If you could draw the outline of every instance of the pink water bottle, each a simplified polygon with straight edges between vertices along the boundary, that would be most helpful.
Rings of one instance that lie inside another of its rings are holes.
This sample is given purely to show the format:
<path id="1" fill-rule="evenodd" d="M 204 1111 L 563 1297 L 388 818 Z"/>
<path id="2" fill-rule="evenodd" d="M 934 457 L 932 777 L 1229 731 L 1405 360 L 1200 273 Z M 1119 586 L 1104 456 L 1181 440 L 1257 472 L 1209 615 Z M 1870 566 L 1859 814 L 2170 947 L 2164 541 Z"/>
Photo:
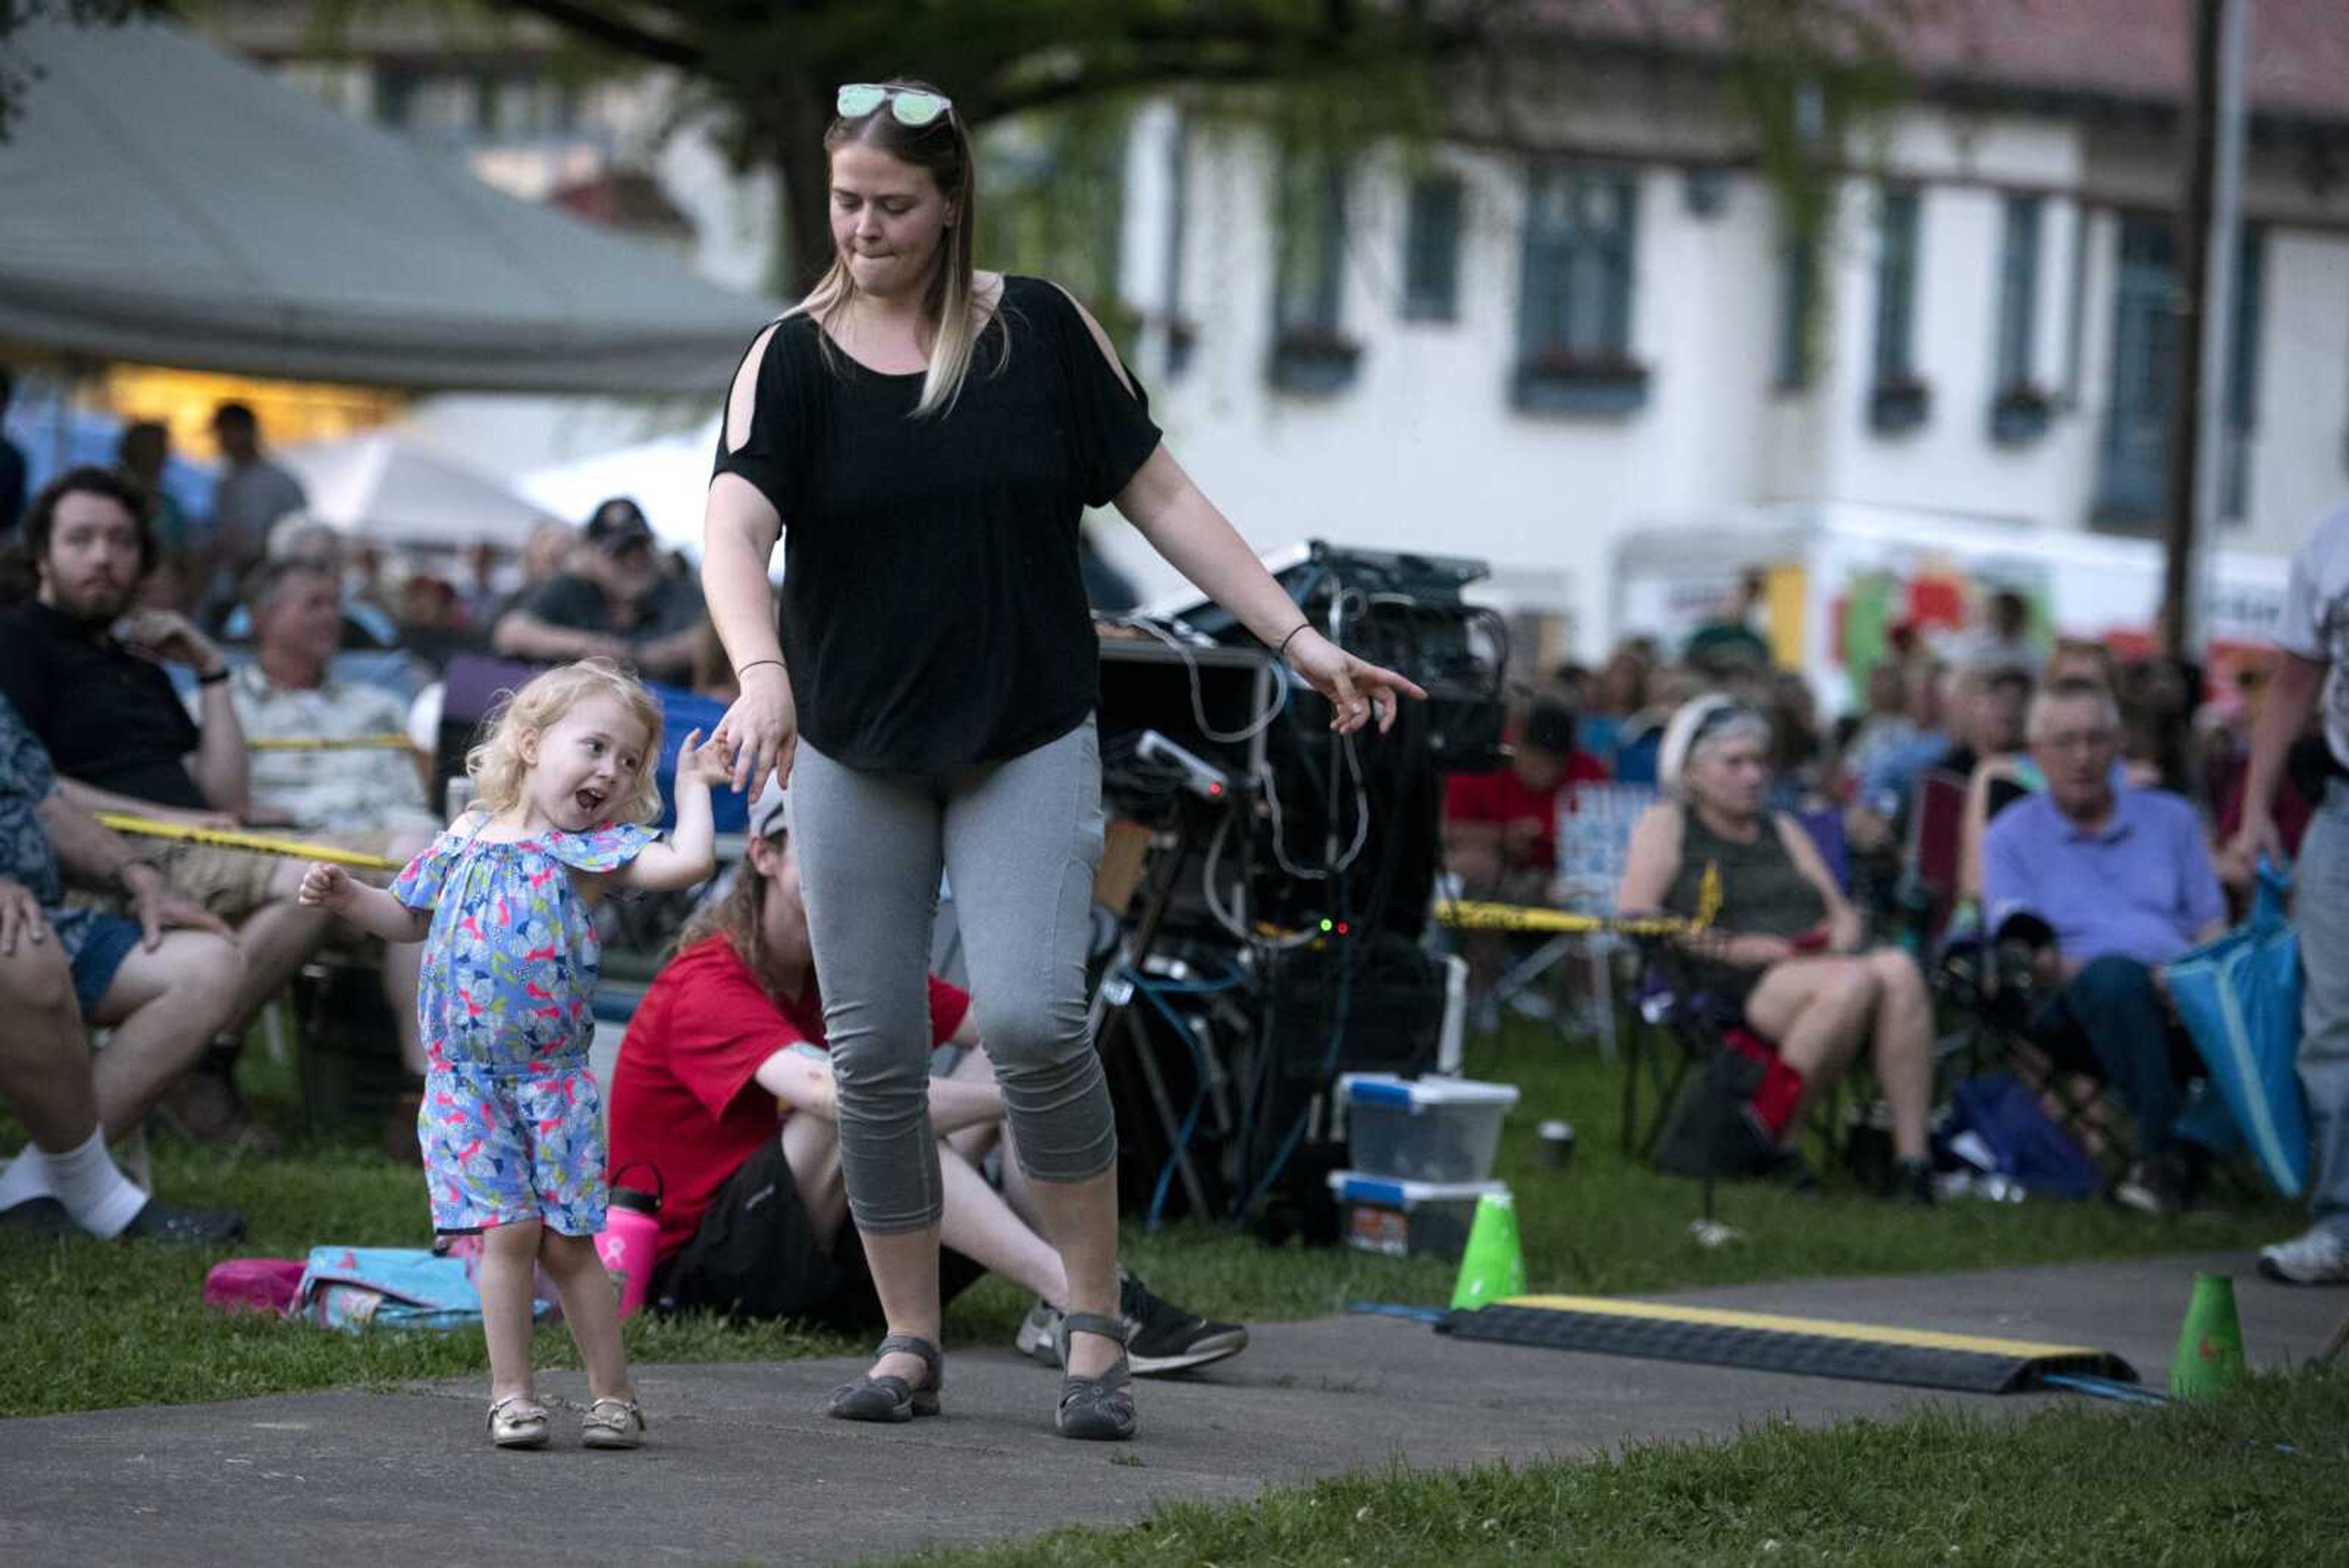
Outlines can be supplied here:
<path id="1" fill-rule="evenodd" d="M 620 1313 L 624 1318 L 638 1310 L 646 1300 L 657 1262 L 663 1184 L 656 1168 L 645 1166 L 654 1175 L 655 1190 L 647 1191 L 616 1183 L 610 1193 L 605 1228 L 596 1236 L 596 1252 L 617 1289 Z M 622 1173 L 641 1163 L 633 1161 Z"/>

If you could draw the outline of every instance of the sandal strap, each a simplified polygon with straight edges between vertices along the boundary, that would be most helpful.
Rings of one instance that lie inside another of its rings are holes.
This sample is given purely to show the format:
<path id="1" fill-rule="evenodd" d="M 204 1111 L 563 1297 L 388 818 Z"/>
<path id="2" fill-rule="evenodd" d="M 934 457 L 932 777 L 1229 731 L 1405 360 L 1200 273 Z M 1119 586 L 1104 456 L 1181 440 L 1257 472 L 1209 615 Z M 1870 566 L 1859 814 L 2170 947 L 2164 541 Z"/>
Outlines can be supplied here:
<path id="1" fill-rule="evenodd" d="M 1061 1324 L 1062 1340 L 1076 1333 L 1087 1333 L 1112 1339 L 1122 1347 L 1127 1344 L 1127 1326 L 1123 1319 L 1092 1313 L 1070 1313 L 1063 1315 Z"/>
<path id="2" fill-rule="evenodd" d="M 875 1360 L 895 1352 L 914 1355 L 923 1362 L 927 1373 L 927 1387 L 935 1393 L 941 1387 L 943 1375 L 942 1354 L 935 1344 L 919 1336 L 892 1334 L 882 1340 L 874 1354 Z M 909 1394 L 912 1386 L 902 1378 L 882 1377 L 870 1380 L 877 1384 L 900 1383 Z"/>
<path id="3" fill-rule="evenodd" d="M 609 1396 L 595 1398 L 588 1407 L 584 1418 L 600 1424 L 614 1424 L 614 1418 L 608 1418 L 601 1414 L 607 1406 L 616 1411 L 616 1425 L 624 1428 L 632 1422 L 638 1430 L 646 1429 L 646 1421 L 637 1401 Z"/>
<path id="4" fill-rule="evenodd" d="M 494 1428 L 502 1413 L 510 1413 L 512 1419 L 521 1420 L 534 1418 L 543 1420 L 547 1418 L 547 1410 L 535 1401 L 522 1396 L 508 1396 L 492 1403 L 488 1408 L 486 1425 Z"/>

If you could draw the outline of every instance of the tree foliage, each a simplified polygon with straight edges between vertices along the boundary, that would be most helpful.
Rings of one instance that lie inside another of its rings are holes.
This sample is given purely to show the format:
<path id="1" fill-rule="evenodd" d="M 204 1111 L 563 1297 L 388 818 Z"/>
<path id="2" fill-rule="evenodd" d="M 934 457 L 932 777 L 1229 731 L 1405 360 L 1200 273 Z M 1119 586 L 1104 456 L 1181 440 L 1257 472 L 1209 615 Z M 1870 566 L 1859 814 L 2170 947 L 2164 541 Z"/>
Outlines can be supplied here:
<path id="1" fill-rule="evenodd" d="M 29 25 L 56 22 L 79 26 L 120 26 L 132 20 L 168 14 L 168 0 L 0 0 L 0 143 L 5 140 L 29 93 L 35 89 L 43 76 L 36 65 L 25 58 L 16 46 L 17 36 Z"/>

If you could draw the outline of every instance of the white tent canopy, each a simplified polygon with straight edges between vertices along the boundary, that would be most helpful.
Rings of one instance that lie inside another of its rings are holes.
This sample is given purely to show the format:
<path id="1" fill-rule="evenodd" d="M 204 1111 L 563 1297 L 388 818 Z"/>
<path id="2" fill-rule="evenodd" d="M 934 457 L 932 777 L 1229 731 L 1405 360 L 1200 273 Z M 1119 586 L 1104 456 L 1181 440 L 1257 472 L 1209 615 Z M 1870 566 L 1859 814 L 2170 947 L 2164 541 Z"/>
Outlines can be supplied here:
<path id="1" fill-rule="evenodd" d="M 309 499 L 309 514 L 337 528 L 386 543 L 459 548 L 483 540 L 519 551 L 532 528 L 548 514 L 493 479 L 419 448 L 388 431 L 379 431 L 357 437 L 281 448 L 274 454 L 302 481 Z"/>
<path id="2" fill-rule="evenodd" d="M 171 26 L 157 24 L 85 28 L 39 21 L 20 26 L 10 51 L 38 69 L 0 155 L 0 347 L 267 376 L 407 387 L 565 392 L 719 394 L 742 348 L 774 311 L 765 302 L 718 287 L 654 249 L 490 189 L 452 159 L 348 118 Z"/>
<path id="3" fill-rule="evenodd" d="M 664 545 L 699 556 L 705 502 L 718 437 L 718 420 L 713 418 L 698 429 L 527 473 L 517 482 L 519 490 L 548 510 L 567 519 L 585 520 L 601 501 L 619 494 L 635 498 Z"/>

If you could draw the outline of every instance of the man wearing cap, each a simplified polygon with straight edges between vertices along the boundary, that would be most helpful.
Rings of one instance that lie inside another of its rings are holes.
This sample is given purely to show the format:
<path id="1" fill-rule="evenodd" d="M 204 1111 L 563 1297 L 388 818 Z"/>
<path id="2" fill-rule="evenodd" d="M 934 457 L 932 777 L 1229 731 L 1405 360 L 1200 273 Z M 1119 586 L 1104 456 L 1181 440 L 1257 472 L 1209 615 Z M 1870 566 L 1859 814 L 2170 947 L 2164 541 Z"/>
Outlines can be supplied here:
<path id="1" fill-rule="evenodd" d="M 691 579 L 665 573 L 649 524 L 634 500 L 616 496 L 596 507 L 568 570 L 546 581 L 499 618 L 492 632 L 493 648 L 508 656 L 547 662 L 602 656 L 629 664 L 650 680 L 681 683 L 691 674 L 697 633 L 705 615 L 701 594 Z"/>

